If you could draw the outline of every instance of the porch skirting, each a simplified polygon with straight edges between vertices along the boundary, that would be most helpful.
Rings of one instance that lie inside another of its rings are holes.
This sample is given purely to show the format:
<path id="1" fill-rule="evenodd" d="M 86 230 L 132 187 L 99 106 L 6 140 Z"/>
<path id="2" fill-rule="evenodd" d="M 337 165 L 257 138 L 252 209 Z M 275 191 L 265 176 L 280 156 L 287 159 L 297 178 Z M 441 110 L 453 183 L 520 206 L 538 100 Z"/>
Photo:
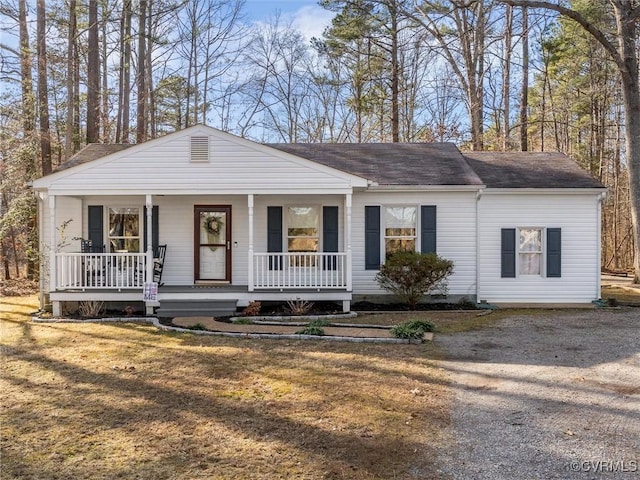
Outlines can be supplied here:
<path id="1" fill-rule="evenodd" d="M 245 307 L 252 301 L 276 301 L 285 302 L 291 300 L 305 300 L 313 302 L 322 301 L 330 301 L 342 304 L 342 310 L 346 312 L 350 311 L 352 293 L 345 290 L 331 289 L 262 289 L 249 292 L 247 285 L 222 285 L 218 286 L 202 285 L 187 285 L 183 286 L 171 285 L 164 285 L 158 289 L 158 302 L 148 303 L 147 307 L 156 307 L 161 305 L 163 301 L 234 300 L 237 307 Z M 143 302 L 142 289 L 73 289 L 50 292 L 50 299 L 53 305 L 53 316 L 61 316 L 61 302 L 97 301 L 114 302 Z"/>

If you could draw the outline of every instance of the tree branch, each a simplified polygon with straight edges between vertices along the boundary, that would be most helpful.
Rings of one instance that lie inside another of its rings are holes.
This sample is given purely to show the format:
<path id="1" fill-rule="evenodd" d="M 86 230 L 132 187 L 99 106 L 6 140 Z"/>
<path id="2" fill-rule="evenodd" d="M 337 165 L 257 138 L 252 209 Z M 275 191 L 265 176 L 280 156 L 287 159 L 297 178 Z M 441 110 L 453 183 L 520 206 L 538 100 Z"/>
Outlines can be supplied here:
<path id="1" fill-rule="evenodd" d="M 614 61 L 623 72 L 627 70 L 624 60 L 615 45 L 608 40 L 602 31 L 597 28 L 578 12 L 569 8 L 553 3 L 547 1 L 529 0 L 498 0 L 499 2 L 514 6 L 533 8 L 538 8 L 550 10 L 557 12 L 564 16 L 573 20 L 579 24 L 598 41 L 611 56 Z M 637 17 L 640 15 L 639 8 L 637 8 L 630 16 Z"/>

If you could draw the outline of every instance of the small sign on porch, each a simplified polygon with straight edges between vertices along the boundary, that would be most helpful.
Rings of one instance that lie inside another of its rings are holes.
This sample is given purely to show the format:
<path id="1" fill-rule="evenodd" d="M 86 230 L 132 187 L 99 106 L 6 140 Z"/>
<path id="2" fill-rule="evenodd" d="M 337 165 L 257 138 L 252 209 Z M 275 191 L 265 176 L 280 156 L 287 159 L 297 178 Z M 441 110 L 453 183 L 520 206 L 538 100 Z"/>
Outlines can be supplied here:
<path id="1" fill-rule="evenodd" d="M 157 301 L 158 287 L 158 282 L 145 282 L 143 289 L 143 301 Z"/>

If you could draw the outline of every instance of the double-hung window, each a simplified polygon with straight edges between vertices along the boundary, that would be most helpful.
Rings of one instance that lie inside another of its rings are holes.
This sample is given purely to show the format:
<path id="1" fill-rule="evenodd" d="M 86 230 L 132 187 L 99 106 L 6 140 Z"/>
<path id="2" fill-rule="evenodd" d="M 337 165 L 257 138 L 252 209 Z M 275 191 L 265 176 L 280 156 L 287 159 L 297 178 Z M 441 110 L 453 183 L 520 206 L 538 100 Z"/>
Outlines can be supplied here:
<path id="1" fill-rule="evenodd" d="M 519 276 L 539 276 L 547 278 L 560 278 L 562 274 L 562 228 L 555 227 L 535 227 L 501 228 L 501 278 L 515 278 Z"/>
<path id="2" fill-rule="evenodd" d="M 387 259 L 393 254 L 397 252 L 416 251 L 417 225 L 417 206 L 394 206 L 392 207 L 384 207 L 384 237 L 385 259 Z"/>
<path id="3" fill-rule="evenodd" d="M 291 206 L 287 208 L 287 216 L 286 220 L 287 230 L 287 251 L 293 253 L 314 253 L 319 252 L 319 208 L 314 206 L 307 206 L 303 207 L 295 206 Z M 295 261 L 292 259 L 291 266 L 313 266 L 310 264 L 315 264 L 315 257 L 310 257 L 305 261 Z"/>
<path id="4" fill-rule="evenodd" d="M 121 251 L 132 252 L 140 252 L 140 208 L 120 208 L 109 207 L 109 243 L 111 252 L 117 252 Z"/>
<path id="5" fill-rule="evenodd" d="M 541 228 L 519 228 L 519 235 L 518 260 L 518 270 L 521 275 L 542 275 L 543 237 Z"/>

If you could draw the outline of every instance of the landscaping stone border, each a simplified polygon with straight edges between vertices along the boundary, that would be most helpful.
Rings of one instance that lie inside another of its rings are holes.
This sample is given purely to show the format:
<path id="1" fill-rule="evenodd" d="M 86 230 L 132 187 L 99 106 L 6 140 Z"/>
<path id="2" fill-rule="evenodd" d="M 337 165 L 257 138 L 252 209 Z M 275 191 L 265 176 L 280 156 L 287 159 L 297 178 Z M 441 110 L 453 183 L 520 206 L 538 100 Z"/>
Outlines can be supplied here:
<path id="1" fill-rule="evenodd" d="M 335 341 L 357 343 L 381 343 L 404 344 L 421 344 L 425 340 L 432 340 L 433 335 L 425 333 L 423 340 L 410 339 L 375 337 L 350 337 L 325 335 L 321 336 L 297 334 L 269 334 L 245 332 L 225 332 L 205 330 L 197 330 L 186 328 L 164 325 L 155 317 L 109 317 L 83 320 L 79 319 L 61 318 L 46 318 L 32 317 L 32 321 L 40 323 L 131 323 L 139 322 L 150 323 L 160 330 L 165 331 L 171 331 L 201 335 L 217 336 L 237 338 L 260 339 L 312 340 Z M 358 325 L 355 327 L 366 328 L 372 328 L 368 326 Z M 379 324 L 373 328 L 380 328 Z"/>

